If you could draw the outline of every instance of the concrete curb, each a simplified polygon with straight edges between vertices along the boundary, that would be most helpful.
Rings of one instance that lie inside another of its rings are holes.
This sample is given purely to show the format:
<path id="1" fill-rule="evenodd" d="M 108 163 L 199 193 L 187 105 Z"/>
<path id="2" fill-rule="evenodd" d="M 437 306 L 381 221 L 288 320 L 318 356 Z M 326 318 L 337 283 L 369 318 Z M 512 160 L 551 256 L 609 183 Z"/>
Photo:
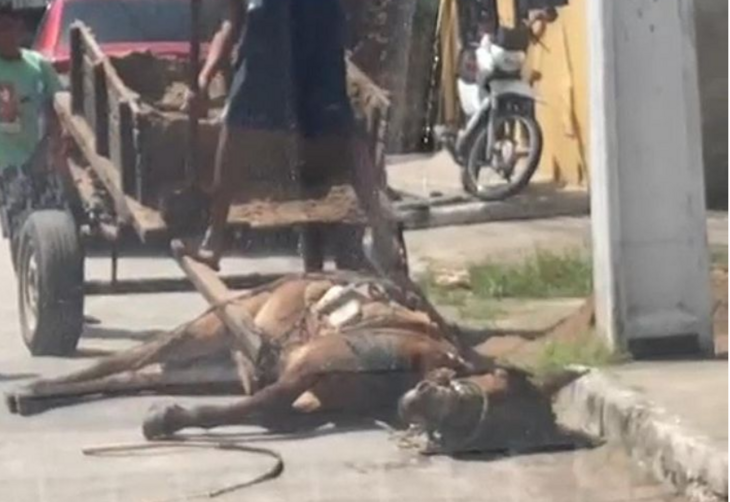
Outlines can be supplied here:
<path id="1" fill-rule="evenodd" d="M 548 197 L 519 196 L 500 202 L 456 202 L 448 204 L 430 206 L 425 204 L 419 205 L 406 202 L 392 204 L 399 218 L 407 228 L 412 230 L 445 226 L 475 224 L 496 221 L 502 221 L 560 217 L 567 216 L 584 216 L 589 214 L 590 208 L 589 200 L 587 194 L 577 194 L 564 200 L 556 201 Z"/>
<path id="2" fill-rule="evenodd" d="M 672 415 L 637 392 L 629 390 L 602 372 L 594 370 L 562 390 L 557 397 L 556 404 L 561 421 L 567 426 L 604 439 L 620 442 L 631 456 L 643 464 L 659 479 L 670 483 L 695 502 L 728 501 L 728 453 L 718 448 L 707 438 L 682 425 L 680 419 Z"/>

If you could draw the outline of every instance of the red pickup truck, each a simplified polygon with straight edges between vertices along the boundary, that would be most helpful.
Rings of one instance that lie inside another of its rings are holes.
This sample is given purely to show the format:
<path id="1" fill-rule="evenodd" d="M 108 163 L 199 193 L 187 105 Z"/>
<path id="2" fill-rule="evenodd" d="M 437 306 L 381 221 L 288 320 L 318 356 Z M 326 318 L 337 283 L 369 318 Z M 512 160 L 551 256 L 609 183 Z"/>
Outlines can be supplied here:
<path id="1" fill-rule="evenodd" d="M 111 56 L 138 50 L 148 50 L 159 55 L 175 57 L 186 57 L 189 50 L 190 22 L 190 5 L 188 0 L 54 0 L 50 5 L 39 27 L 33 48 L 48 58 L 61 73 L 65 73 L 69 66 L 69 26 L 78 19 L 91 28 L 103 51 Z M 205 0 L 202 4 L 202 39 L 209 41 L 217 30 L 227 7 L 225 0 Z"/>

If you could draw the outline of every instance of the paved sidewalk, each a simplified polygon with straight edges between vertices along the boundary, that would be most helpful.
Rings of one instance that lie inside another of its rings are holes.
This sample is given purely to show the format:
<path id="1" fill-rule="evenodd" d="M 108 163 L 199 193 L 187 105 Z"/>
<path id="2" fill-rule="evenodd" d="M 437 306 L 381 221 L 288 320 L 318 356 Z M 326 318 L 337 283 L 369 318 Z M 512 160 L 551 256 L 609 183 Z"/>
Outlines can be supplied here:
<path id="1" fill-rule="evenodd" d="M 558 400 L 560 415 L 565 423 L 623 445 L 629 454 L 644 465 L 659 479 L 666 481 L 695 502 L 718 502 L 728 500 L 728 443 L 727 439 L 728 415 L 728 372 L 727 361 L 633 363 L 604 371 L 594 371 L 562 391 Z"/>
<path id="2" fill-rule="evenodd" d="M 644 395 L 657 405 L 676 415 L 681 426 L 704 435 L 718 447 L 727 451 L 728 445 L 728 360 L 716 361 L 681 361 L 639 362 L 611 369 L 608 373 L 621 384 Z"/>
<path id="3" fill-rule="evenodd" d="M 563 189 L 548 181 L 533 179 L 529 186 L 518 194 L 503 201 L 483 202 L 465 193 L 461 185 L 459 167 L 455 165 L 448 155 L 443 152 L 432 156 L 412 156 L 389 159 L 388 178 L 389 186 L 404 197 L 395 203 L 395 209 L 408 229 L 432 228 L 492 222 L 585 215 L 589 214 L 590 199 L 585 189 Z"/>
<path id="4" fill-rule="evenodd" d="M 452 226 L 407 232 L 406 238 L 414 272 L 419 273 L 430 263 L 443 263 L 456 268 L 472 263 L 488 260 L 501 261 L 512 261 L 519 260 L 538 249 L 558 252 L 562 250 L 590 249 L 591 241 L 590 217 L 558 217 L 515 221 L 502 221 L 462 226 Z M 712 212 L 707 215 L 709 243 L 714 247 L 728 245 L 728 213 Z"/>

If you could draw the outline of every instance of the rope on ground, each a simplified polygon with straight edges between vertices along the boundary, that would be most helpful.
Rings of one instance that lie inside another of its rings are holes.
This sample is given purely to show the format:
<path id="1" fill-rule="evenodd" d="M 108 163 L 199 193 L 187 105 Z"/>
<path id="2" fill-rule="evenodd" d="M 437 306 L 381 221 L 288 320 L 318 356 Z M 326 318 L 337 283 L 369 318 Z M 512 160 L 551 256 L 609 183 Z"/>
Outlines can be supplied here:
<path id="1" fill-rule="evenodd" d="M 192 448 L 244 452 L 269 457 L 275 460 L 271 467 L 259 476 L 249 480 L 233 483 L 222 487 L 180 497 L 168 499 L 158 502 L 176 502 L 203 499 L 212 499 L 249 487 L 278 478 L 284 471 L 284 460 L 280 453 L 272 449 L 246 445 L 232 441 L 218 442 L 200 441 L 181 439 L 174 440 L 151 442 L 110 445 L 82 448 L 83 455 L 94 457 L 106 457 L 138 451 L 145 451 L 172 448 Z"/>

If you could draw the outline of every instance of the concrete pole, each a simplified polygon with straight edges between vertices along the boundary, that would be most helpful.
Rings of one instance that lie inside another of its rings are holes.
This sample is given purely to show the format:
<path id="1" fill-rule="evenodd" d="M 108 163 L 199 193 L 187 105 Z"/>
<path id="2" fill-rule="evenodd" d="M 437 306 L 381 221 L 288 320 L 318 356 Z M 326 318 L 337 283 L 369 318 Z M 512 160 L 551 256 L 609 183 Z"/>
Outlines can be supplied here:
<path id="1" fill-rule="evenodd" d="M 701 131 L 693 0 L 587 0 L 591 89 L 591 131 L 592 213 L 597 321 L 599 331 L 614 348 L 628 349 L 638 355 L 661 351 L 665 342 L 678 342 L 684 350 L 699 349 L 709 354 L 713 349 L 709 256 L 706 225 Z"/>

